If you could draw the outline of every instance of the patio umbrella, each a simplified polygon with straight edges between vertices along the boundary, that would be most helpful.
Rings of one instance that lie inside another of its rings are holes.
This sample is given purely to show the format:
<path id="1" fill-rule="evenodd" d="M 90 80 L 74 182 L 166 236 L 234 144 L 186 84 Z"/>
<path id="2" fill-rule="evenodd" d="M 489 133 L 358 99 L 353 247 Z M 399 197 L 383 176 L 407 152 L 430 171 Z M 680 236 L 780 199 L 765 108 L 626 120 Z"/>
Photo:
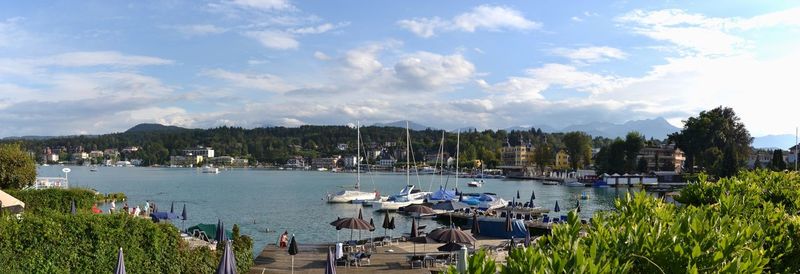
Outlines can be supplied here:
<path id="1" fill-rule="evenodd" d="M 374 238 L 373 231 L 374 233 L 375 229 L 373 218 L 370 218 L 370 223 L 371 229 L 369 229 L 370 233 L 370 242 L 373 242 Z"/>
<path id="2" fill-rule="evenodd" d="M 325 274 L 336 274 L 336 268 L 335 257 L 331 249 L 329 247 L 326 263 L 325 270 Z"/>
<path id="3" fill-rule="evenodd" d="M 452 227 L 447 228 L 440 228 L 433 231 L 429 233 L 427 237 L 442 243 L 454 242 L 455 243 L 471 243 L 477 240 L 473 236 L 458 228 Z"/>
<path id="4" fill-rule="evenodd" d="M 299 252 L 295 238 L 294 234 L 293 234 L 289 245 L 288 252 L 291 256 L 291 273 L 294 273 L 293 264 L 294 266 L 294 256 Z"/>
<path id="5" fill-rule="evenodd" d="M 411 231 L 409 236 L 413 241 L 413 239 L 418 237 L 418 226 L 415 219 L 412 218 L 412 222 Z M 416 243 L 414 240 L 414 256 L 415 254 L 415 249 Z"/>
<path id="6" fill-rule="evenodd" d="M 581 211 L 580 200 L 576 200 L 576 204 L 577 210 L 576 208 L 577 213 L 580 213 Z"/>
<path id="7" fill-rule="evenodd" d="M 479 222 L 477 217 L 477 213 L 475 214 L 473 214 L 473 220 L 471 231 L 473 235 L 479 235 L 480 233 L 480 229 Z"/>
<path id="8" fill-rule="evenodd" d="M 123 251 L 122 247 L 119 248 L 118 257 L 118 261 L 114 271 L 114 274 L 127 274 L 124 262 L 124 258 Z"/>
<path id="9" fill-rule="evenodd" d="M 437 250 L 444 252 L 455 252 L 460 250 L 462 246 L 461 244 L 451 242 L 437 248 Z"/>
<path id="10" fill-rule="evenodd" d="M 427 214 L 435 214 L 436 212 L 431 208 L 427 206 L 414 204 L 416 205 L 410 205 L 403 208 L 403 211 L 407 213 L 415 213 L 420 215 Z"/>
<path id="11" fill-rule="evenodd" d="M 530 206 L 533 207 L 533 201 L 535 198 L 535 193 L 532 189 L 532 191 L 530 199 Z"/>
<path id="12" fill-rule="evenodd" d="M 231 246 L 231 241 L 225 241 L 224 251 L 220 261 L 218 265 L 216 273 L 219 274 L 237 274 L 235 257 L 233 253 L 233 249 Z"/>
<path id="13" fill-rule="evenodd" d="M 463 202 L 463 193 L 461 194 L 459 194 L 459 200 L 457 201 L 462 202 Z"/>
<path id="14" fill-rule="evenodd" d="M 383 221 L 382 228 L 384 228 L 385 235 L 383 236 L 387 236 L 387 231 L 390 227 L 390 220 L 388 211 L 386 211 L 384 217 Z"/>
<path id="15" fill-rule="evenodd" d="M 362 219 L 363 220 L 362 210 L 360 209 L 359 208 L 358 219 Z"/>
<path id="16" fill-rule="evenodd" d="M 395 220 L 393 216 L 390 221 L 390 225 L 389 230 L 393 230 L 396 229 L 395 222 Z M 388 235 L 391 237 L 392 234 Z"/>
<path id="17" fill-rule="evenodd" d="M 337 216 L 337 220 L 334 221 L 330 223 L 330 225 L 335 226 L 337 231 L 337 242 L 339 242 L 339 232 L 342 228 L 338 226 L 339 222 L 341 222 L 341 218 Z"/>
<path id="18" fill-rule="evenodd" d="M 554 212 L 560 212 L 560 208 L 557 200 L 555 204 Z"/>
<path id="19" fill-rule="evenodd" d="M 71 200 L 71 213 L 72 215 L 76 215 L 77 213 L 75 202 L 74 200 Z"/>
<path id="20" fill-rule="evenodd" d="M 446 201 L 444 202 L 438 203 L 432 206 L 432 209 L 436 210 L 440 210 L 451 211 L 458 210 L 466 208 L 469 208 L 470 206 L 462 202 L 458 201 Z"/>
<path id="21" fill-rule="evenodd" d="M 170 213 L 173 213 L 174 215 L 174 202 L 175 201 L 171 202 Z"/>
<path id="22" fill-rule="evenodd" d="M 458 251 L 457 260 L 457 269 L 459 273 L 466 273 L 467 269 L 467 254 L 468 252 L 466 247 L 462 245 L 462 248 Z"/>
<path id="23" fill-rule="evenodd" d="M 415 247 L 416 243 L 419 243 L 424 245 L 423 253 L 424 252 L 425 252 L 427 244 L 431 244 L 438 243 L 437 241 L 428 237 L 424 236 L 417 236 L 419 237 L 414 237 L 409 240 L 413 243 L 414 243 L 414 255 L 416 254 L 415 251 Z"/>
<path id="24" fill-rule="evenodd" d="M 21 213 L 24 209 L 25 203 L 7 193 L 0 190 L 0 210 L 5 210 L 11 213 Z"/>
<path id="25" fill-rule="evenodd" d="M 370 224 L 362 219 L 356 218 L 343 218 L 330 224 L 337 226 L 335 227 L 338 229 L 351 229 L 351 239 L 352 241 L 353 231 L 356 230 L 369 230 L 374 228 Z"/>
<path id="26" fill-rule="evenodd" d="M 519 199 L 520 199 L 520 193 L 518 189 L 517 192 L 516 198 Z"/>

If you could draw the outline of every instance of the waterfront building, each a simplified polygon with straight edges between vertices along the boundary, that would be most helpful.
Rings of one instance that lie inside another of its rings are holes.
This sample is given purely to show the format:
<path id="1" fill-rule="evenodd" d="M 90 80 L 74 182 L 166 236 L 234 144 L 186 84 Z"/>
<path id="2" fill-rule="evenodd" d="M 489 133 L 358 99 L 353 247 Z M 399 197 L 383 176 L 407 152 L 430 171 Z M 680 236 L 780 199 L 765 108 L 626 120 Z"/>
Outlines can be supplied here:
<path id="1" fill-rule="evenodd" d="M 77 152 L 72 154 L 72 159 L 75 160 L 82 160 L 87 159 L 89 158 L 89 154 L 85 152 Z"/>
<path id="2" fill-rule="evenodd" d="M 342 160 L 344 167 L 349 168 L 353 168 L 357 165 L 358 161 L 356 156 L 354 155 L 350 155 L 352 156 L 347 156 L 342 158 Z M 363 157 L 361 157 L 361 160 L 363 160 Z"/>
<path id="3" fill-rule="evenodd" d="M 432 152 L 425 155 L 424 160 L 426 164 L 431 165 L 442 165 L 446 160 L 450 158 L 450 156 L 448 152 L 443 152 L 443 157 L 441 156 L 436 152 Z"/>
<path id="4" fill-rule="evenodd" d="M 556 154 L 555 161 L 555 169 L 563 170 L 565 169 L 569 169 L 570 167 L 570 157 L 568 153 L 562 149 L 563 150 L 559 150 Z"/>
<path id="5" fill-rule="evenodd" d="M 332 157 L 326 157 L 316 158 L 312 159 L 312 167 L 315 168 L 321 168 L 332 169 L 337 167 L 337 163 L 341 157 L 342 156 L 336 155 Z"/>
<path id="6" fill-rule="evenodd" d="M 397 160 L 393 157 L 386 151 L 381 152 L 380 160 L 378 161 L 378 165 L 383 168 L 393 168 L 397 162 Z"/>
<path id="7" fill-rule="evenodd" d="M 232 164 L 234 166 L 241 167 L 245 167 L 249 165 L 249 161 L 248 159 L 240 158 L 234 158 Z"/>
<path id="8" fill-rule="evenodd" d="M 89 152 L 89 157 L 94 158 L 100 158 L 104 156 L 104 155 L 103 151 L 96 150 L 92 150 L 94 151 Z"/>
<path id="9" fill-rule="evenodd" d="M 348 145 L 347 143 L 339 143 L 338 145 L 337 143 L 337 148 L 339 151 L 343 151 L 347 150 L 349 146 Z"/>
<path id="10" fill-rule="evenodd" d="M 194 166 L 202 162 L 203 162 L 204 158 L 203 156 L 198 155 L 195 155 L 191 156 L 170 156 L 170 165 L 173 166 Z"/>
<path id="11" fill-rule="evenodd" d="M 207 147 L 199 146 L 196 148 L 184 149 L 183 152 L 184 156 L 201 156 L 207 158 L 211 158 L 215 157 L 214 151 L 211 147 Z"/>
<path id="12" fill-rule="evenodd" d="M 686 160 L 684 152 L 673 145 L 662 145 L 664 146 L 650 147 L 646 147 L 641 149 L 637 157 L 637 161 L 643 158 L 647 161 L 649 170 L 654 171 L 670 171 L 681 172 L 683 166 Z"/>
<path id="13" fill-rule="evenodd" d="M 233 164 L 234 160 L 234 158 L 230 156 L 217 156 L 219 157 L 208 158 L 206 162 L 210 164 L 212 164 L 216 166 L 229 166 Z"/>
<path id="14" fill-rule="evenodd" d="M 45 163 L 54 162 L 58 162 L 59 160 L 59 155 L 55 153 L 51 153 L 47 154 L 44 154 L 43 156 L 43 160 Z"/>
<path id="15" fill-rule="evenodd" d="M 118 158 L 120 154 L 116 149 L 105 149 L 103 152 L 104 156 L 108 158 Z"/>
<path id="16" fill-rule="evenodd" d="M 503 173 L 509 176 L 526 176 L 526 175 L 531 167 L 531 161 L 533 160 L 534 150 L 531 146 L 509 146 L 511 145 L 501 148 L 501 162 L 499 167 L 503 172 Z"/>
<path id="17" fill-rule="evenodd" d="M 286 166 L 290 168 L 304 168 L 306 165 L 305 159 L 303 157 L 299 156 L 294 156 L 294 157 L 287 160 Z"/>
<path id="18" fill-rule="evenodd" d="M 143 164 L 143 160 L 141 159 L 131 159 L 130 162 L 132 165 L 137 166 L 141 166 Z"/>

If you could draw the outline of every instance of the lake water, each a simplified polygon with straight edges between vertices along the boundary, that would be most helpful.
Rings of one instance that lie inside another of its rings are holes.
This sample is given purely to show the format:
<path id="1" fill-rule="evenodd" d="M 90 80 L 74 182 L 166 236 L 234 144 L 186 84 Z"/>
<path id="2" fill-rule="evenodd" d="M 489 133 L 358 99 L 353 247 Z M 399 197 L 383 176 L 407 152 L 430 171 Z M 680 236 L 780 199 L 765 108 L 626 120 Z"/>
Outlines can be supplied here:
<path id="1" fill-rule="evenodd" d="M 100 167 L 97 172 L 90 172 L 88 167 L 70 167 L 69 180 L 71 186 L 88 187 L 103 193 L 123 192 L 128 196 L 128 206 L 143 205 L 146 200 L 154 201 L 161 211 L 168 210 L 171 203 L 175 202 L 175 211 L 178 215 L 185 203 L 189 215 L 185 227 L 201 223 L 215 224 L 220 218 L 229 230 L 235 224 L 239 225 L 243 234 L 251 236 L 254 240 L 254 251 L 259 253 L 265 244 L 277 242 L 278 233 L 266 233 L 265 228 L 281 232 L 285 230 L 295 234 L 299 243 L 317 243 L 332 242 L 337 239 L 337 232 L 329 223 L 338 217 L 355 217 L 361 205 L 347 204 L 327 204 L 324 198 L 327 192 L 334 192 L 354 184 L 356 175 L 352 173 L 338 173 L 311 171 L 287 171 L 252 169 L 223 170 L 218 174 L 203 174 L 198 169 L 178 168 L 134 168 Z M 625 194 L 627 188 L 588 188 L 544 185 L 538 181 L 486 179 L 483 188 L 467 188 L 464 184 L 471 179 L 460 178 L 459 189 L 468 192 L 493 192 L 510 201 L 519 190 L 522 202 L 529 200 L 531 191 L 535 191 L 537 205 L 552 209 L 557 200 L 562 210 L 573 209 L 578 196 L 585 190 L 591 198 L 582 202 L 582 218 L 589 218 L 594 211 L 612 209 L 615 197 Z M 362 189 L 367 190 L 377 189 L 384 195 L 395 193 L 406 184 L 405 174 L 362 174 Z M 439 189 L 440 177 L 429 175 L 412 176 L 411 182 L 426 191 Z M 382 235 L 383 215 L 366 206 L 363 213 L 366 220 L 373 216 L 377 229 L 375 235 Z M 410 231 L 411 220 L 401 215 L 391 214 L 395 218 L 397 228 L 394 235 Z M 61 165 L 38 168 L 38 176 L 63 176 Z M 423 219 L 421 225 L 438 226 L 435 220 Z M 349 230 L 341 230 L 341 239 L 350 239 Z M 174 221 L 175 226 L 182 227 L 181 221 Z M 450 189 L 454 184 L 455 179 L 450 177 Z M 366 238 L 370 232 L 362 232 Z M 124 203 L 117 203 L 120 209 Z"/>

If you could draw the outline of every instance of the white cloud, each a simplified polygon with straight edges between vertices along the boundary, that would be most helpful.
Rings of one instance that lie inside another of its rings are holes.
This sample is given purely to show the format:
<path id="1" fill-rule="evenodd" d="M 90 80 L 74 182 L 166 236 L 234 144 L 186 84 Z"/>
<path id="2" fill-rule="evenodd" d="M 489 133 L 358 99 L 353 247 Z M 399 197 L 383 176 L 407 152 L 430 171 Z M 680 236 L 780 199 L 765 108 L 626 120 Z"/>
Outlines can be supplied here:
<path id="1" fill-rule="evenodd" d="M 240 73 L 219 69 L 203 71 L 202 75 L 209 76 L 227 81 L 232 84 L 240 87 L 273 92 L 282 93 L 296 88 L 291 85 L 287 84 L 284 80 L 277 76 L 270 74 L 250 74 Z"/>
<path id="2" fill-rule="evenodd" d="M 187 36 L 200 36 L 214 34 L 218 34 L 223 33 L 227 31 L 227 29 L 210 24 L 197 24 L 193 25 L 185 25 L 173 26 L 172 28 L 176 29 L 179 32 Z"/>
<path id="3" fill-rule="evenodd" d="M 260 43 L 265 47 L 272 49 L 285 50 L 291 49 L 295 49 L 299 47 L 299 43 L 292 34 L 286 32 L 273 30 L 263 30 L 261 31 L 250 31 L 244 32 L 244 35 L 253 39 L 254 39 Z"/>
<path id="4" fill-rule="evenodd" d="M 471 11 L 464 13 L 458 15 L 449 20 L 445 20 L 438 17 L 426 18 L 403 19 L 396 22 L 399 26 L 408 30 L 421 37 L 428 38 L 434 36 L 437 31 L 455 31 L 474 32 L 479 29 L 494 31 L 507 30 L 525 30 L 538 29 L 542 24 L 525 18 L 521 12 L 510 7 L 500 6 L 482 5 L 473 8 Z"/>
<path id="5" fill-rule="evenodd" d="M 300 28 L 293 28 L 288 30 L 288 32 L 296 34 L 319 34 L 347 26 L 350 23 L 340 23 L 335 25 L 330 23 L 325 23 L 320 25 Z"/>
<path id="6" fill-rule="evenodd" d="M 444 88 L 448 88 L 454 85 L 466 82 L 472 77 L 475 72 L 475 66 L 460 54 L 450 55 L 441 55 L 428 52 L 418 52 L 401 59 L 393 68 L 398 79 L 402 80 L 403 85 L 407 85 L 411 88 L 429 90 L 439 90 Z"/>
<path id="7" fill-rule="evenodd" d="M 283 10 L 293 9 L 293 7 L 288 0 L 232 0 L 230 1 L 224 1 L 223 3 L 231 4 L 243 8 L 251 8 L 261 10 L 274 10 L 278 11 Z"/>
<path id="8" fill-rule="evenodd" d="M 604 46 L 602 47 L 587 47 L 574 49 L 564 48 L 556 48 L 551 51 L 553 54 L 567 58 L 575 62 L 585 62 L 592 63 L 609 61 L 611 59 L 626 59 L 627 54 L 616 48 Z"/>
<path id="9" fill-rule="evenodd" d="M 313 55 L 316 59 L 323 61 L 326 61 L 331 59 L 331 57 L 324 53 L 319 51 L 315 51 Z"/>
<path id="10" fill-rule="evenodd" d="M 573 16 L 570 18 L 572 21 L 579 22 L 583 22 L 584 20 L 579 17 L 575 16 Z"/>

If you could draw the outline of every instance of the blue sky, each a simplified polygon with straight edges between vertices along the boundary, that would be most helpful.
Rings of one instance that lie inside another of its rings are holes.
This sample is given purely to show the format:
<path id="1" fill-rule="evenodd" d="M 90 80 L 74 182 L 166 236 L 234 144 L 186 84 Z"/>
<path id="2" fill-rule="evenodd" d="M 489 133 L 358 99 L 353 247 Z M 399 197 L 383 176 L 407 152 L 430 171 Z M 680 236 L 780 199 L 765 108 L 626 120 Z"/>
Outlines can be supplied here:
<path id="1" fill-rule="evenodd" d="M 755 136 L 792 132 L 797 123 L 790 114 L 799 99 L 796 73 L 800 58 L 800 2 L 679 1 L 521 1 L 517 2 L 439 1 L 340 1 L 218 0 L 214 1 L 29 1 L 0 3 L 0 125 L 0 136 L 90 134 L 122 131 L 138 123 L 147 122 L 202 128 L 226 125 L 249 127 L 276 125 L 375 123 L 407 119 L 440 128 L 535 126 L 561 127 L 592 122 L 622 123 L 631 120 L 664 117 L 677 126 L 687 117 L 719 105 L 732 106 Z"/>

